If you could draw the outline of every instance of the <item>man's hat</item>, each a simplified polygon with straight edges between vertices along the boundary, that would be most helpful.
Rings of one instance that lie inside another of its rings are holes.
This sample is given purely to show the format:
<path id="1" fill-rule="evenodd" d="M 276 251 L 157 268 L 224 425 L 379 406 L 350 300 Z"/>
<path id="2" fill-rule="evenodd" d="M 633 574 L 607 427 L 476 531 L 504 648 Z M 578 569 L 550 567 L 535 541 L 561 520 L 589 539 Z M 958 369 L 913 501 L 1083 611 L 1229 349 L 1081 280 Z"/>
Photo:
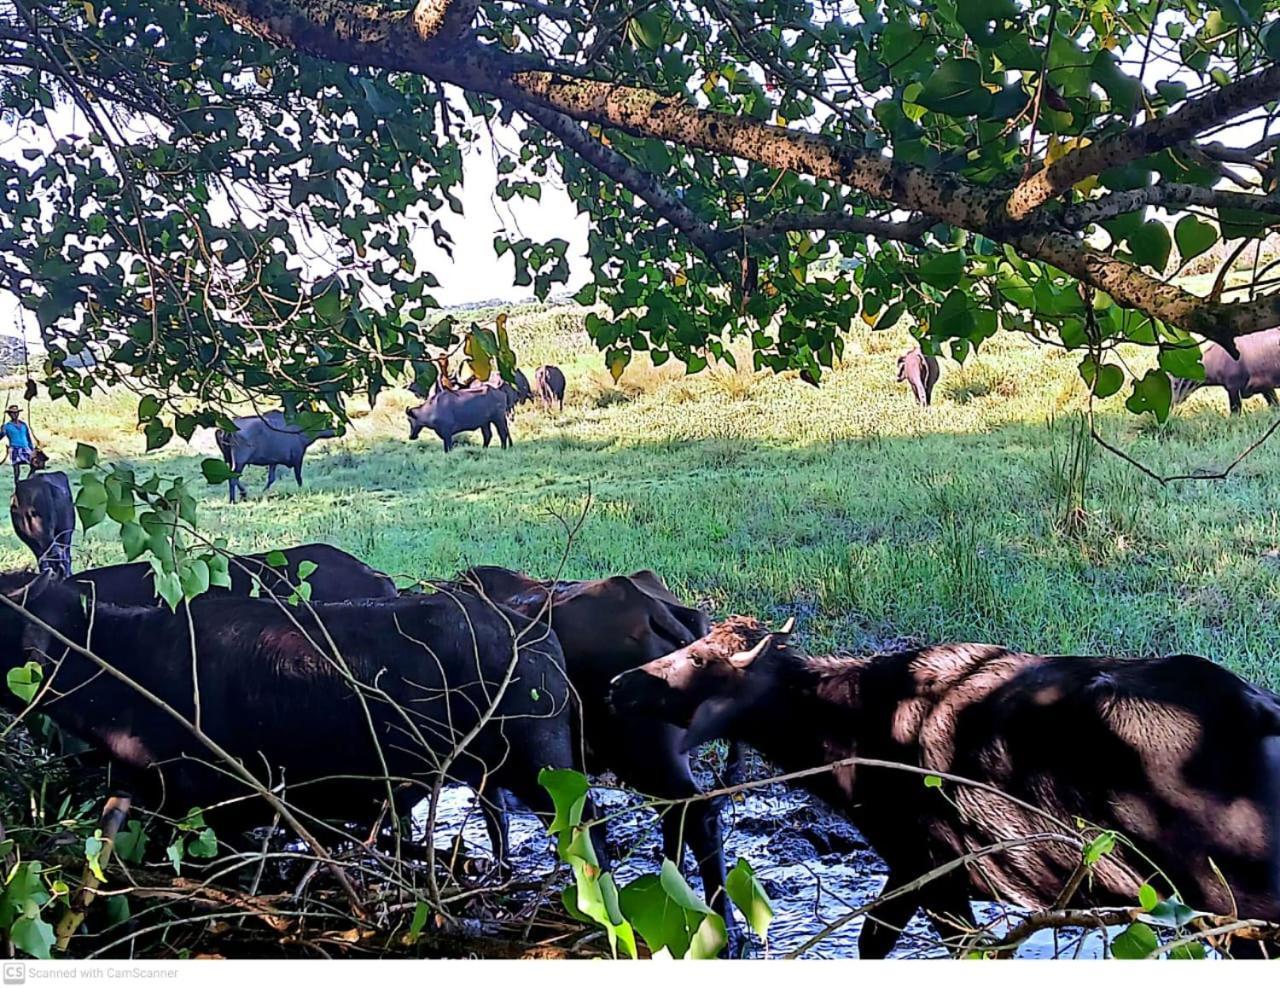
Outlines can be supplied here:
<path id="1" fill-rule="evenodd" d="M 17 404 L 11 404 L 7 409 L 8 413 L 20 412 L 21 410 Z"/>

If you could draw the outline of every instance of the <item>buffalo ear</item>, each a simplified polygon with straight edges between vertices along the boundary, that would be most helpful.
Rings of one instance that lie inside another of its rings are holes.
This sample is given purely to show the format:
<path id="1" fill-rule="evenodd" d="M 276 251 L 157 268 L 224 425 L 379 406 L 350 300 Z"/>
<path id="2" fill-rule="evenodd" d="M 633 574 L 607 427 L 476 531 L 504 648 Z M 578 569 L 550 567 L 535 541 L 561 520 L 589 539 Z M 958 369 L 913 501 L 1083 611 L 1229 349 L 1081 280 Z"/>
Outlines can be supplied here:
<path id="1" fill-rule="evenodd" d="M 726 735 L 740 713 L 741 701 L 732 698 L 718 697 L 707 700 L 700 704 L 694 713 L 682 739 L 680 750 L 685 753 L 707 742 Z"/>

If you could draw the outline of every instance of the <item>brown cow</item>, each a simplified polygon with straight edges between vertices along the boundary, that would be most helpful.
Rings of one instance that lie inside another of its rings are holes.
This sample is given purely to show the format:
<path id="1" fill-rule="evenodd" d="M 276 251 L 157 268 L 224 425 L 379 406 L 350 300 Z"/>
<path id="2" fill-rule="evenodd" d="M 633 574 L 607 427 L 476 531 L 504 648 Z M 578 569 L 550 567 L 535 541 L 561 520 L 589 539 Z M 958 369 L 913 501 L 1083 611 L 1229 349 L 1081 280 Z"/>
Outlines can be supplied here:
<path id="1" fill-rule="evenodd" d="M 1195 656 L 1137 659 L 1021 655 L 993 645 L 951 644 L 864 658 L 808 658 L 750 618 L 731 618 L 698 642 L 617 678 L 611 698 L 621 712 L 657 716 L 686 727 L 685 748 L 715 737 L 741 738 L 788 772 L 859 756 L 957 776 L 992 788 L 946 782 L 944 793 L 924 785 L 920 773 L 851 763 L 806 778 L 803 784 L 851 818 L 889 865 L 888 890 L 899 889 L 940 865 L 1004 842 L 1018 841 L 871 909 L 859 942 L 862 957 L 884 957 L 917 909 L 926 909 L 941 933 L 974 928 L 969 896 L 1050 909 L 1082 863 L 1081 846 L 1102 828 L 1126 835 L 1095 867 L 1066 904 L 1078 906 L 1132 906 L 1144 881 L 1213 913 L 1280 921 L 1280 699 Z"/>

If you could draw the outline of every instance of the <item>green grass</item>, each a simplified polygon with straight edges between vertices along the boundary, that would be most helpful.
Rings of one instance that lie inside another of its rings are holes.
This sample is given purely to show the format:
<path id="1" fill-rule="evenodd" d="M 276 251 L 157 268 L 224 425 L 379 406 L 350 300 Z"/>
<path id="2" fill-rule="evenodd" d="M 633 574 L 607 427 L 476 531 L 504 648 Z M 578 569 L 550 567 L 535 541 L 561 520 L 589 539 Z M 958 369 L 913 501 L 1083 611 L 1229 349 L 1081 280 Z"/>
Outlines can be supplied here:
<path id="1" fill-rule="evenodd" d="M 562 522 L 591 507 L 565 564 L 565 577 L 591 577 L 651 566 L 680 593 L 722 615 L 741 611 L 777 620 L 793 613 L 811 650 L 867 650 L 901 639 L 992 641 L 1031 651 L 1136 654 L 1185 651 L 1210 655 L 1256 681 L 1280 686 L 1280 628 L 1273 616 L 1280 585 L 1280 440 L 1259 450 L 1225 481 L 1161 486 L 1099 448 L 1081 455 L 1075 424 L 1086 400 L 1071 355 L 1016 339 L 993 342 L 962 370 L 945 361 L 933 408 L 919 410 L 895 377 L 895 356 L 907 348 L 905 334 L 854 334 L 843 365 L 816 390 L 795 377 L 718 371 L 687 379 L 671 368 L 634 367 L 616 387 L 581 331 L 581 312 L 557 310 L 513 315 L 510 332 L 528 370 L 549 359 L 565 368 L 570 393 L 563 415 L 522 409 L 514 425 L 514 450 L 481 450 L 476 439 L 446 456 L 435 438 L 407 442 L 403 411 L 411 397 L 396 392 L 355 420 L 352 435 L 314 446 L 303 492 L 284 478 L 268 499 L 230 507 L 223 488 L 208 490 L 201 525 L 243 551 L 318 539 L 342 546 L 404 579 L 447 577 L 469 563 L 495 563 L 549 576 L 559 565 L 567 540 Z M 1106 437 L 1163 474 L 1224 466 L 1272 421 L 1258 398 L 1239 421 L 1228 420 L 1222 392 L 1200 392 L 1164 429 L 1125 413 L 1118 398 L 1099 404 L 1099 423 Z M 36 403 L 33 425 L 64 468 L 77 440 L 97 444 L 106 455 L 197 477 L 199 460 L 213 451 L 209 435 L 144 459 L 141 438 L 130 425 L 135 400 L 111 394 L 79 410 Z M 79 539 L 78 566 L 121 558 L 105 526 Z M 10 537 L 0 565 L 26 563 L 25 551 Z M 1140 374 L 1151 357 L 1135 351 L 1125 359 Z M 266 479 L 256 467 L 246 481 L 256 496 Z"/>

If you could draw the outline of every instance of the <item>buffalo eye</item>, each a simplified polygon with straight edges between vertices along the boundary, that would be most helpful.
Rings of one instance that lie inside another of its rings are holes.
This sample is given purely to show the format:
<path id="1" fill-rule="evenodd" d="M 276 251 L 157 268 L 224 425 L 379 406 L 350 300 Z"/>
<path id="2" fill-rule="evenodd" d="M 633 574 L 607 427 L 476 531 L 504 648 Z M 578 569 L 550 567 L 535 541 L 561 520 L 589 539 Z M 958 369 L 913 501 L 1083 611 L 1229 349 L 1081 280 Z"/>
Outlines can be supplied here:
<path id="1" fill-rule="evenodd" d="M 705 658 L 697 654 L 693 654 L 689 657 L 692 665 L 696 668 L 702 668 L 705 666 L 706 662 Z"/>

